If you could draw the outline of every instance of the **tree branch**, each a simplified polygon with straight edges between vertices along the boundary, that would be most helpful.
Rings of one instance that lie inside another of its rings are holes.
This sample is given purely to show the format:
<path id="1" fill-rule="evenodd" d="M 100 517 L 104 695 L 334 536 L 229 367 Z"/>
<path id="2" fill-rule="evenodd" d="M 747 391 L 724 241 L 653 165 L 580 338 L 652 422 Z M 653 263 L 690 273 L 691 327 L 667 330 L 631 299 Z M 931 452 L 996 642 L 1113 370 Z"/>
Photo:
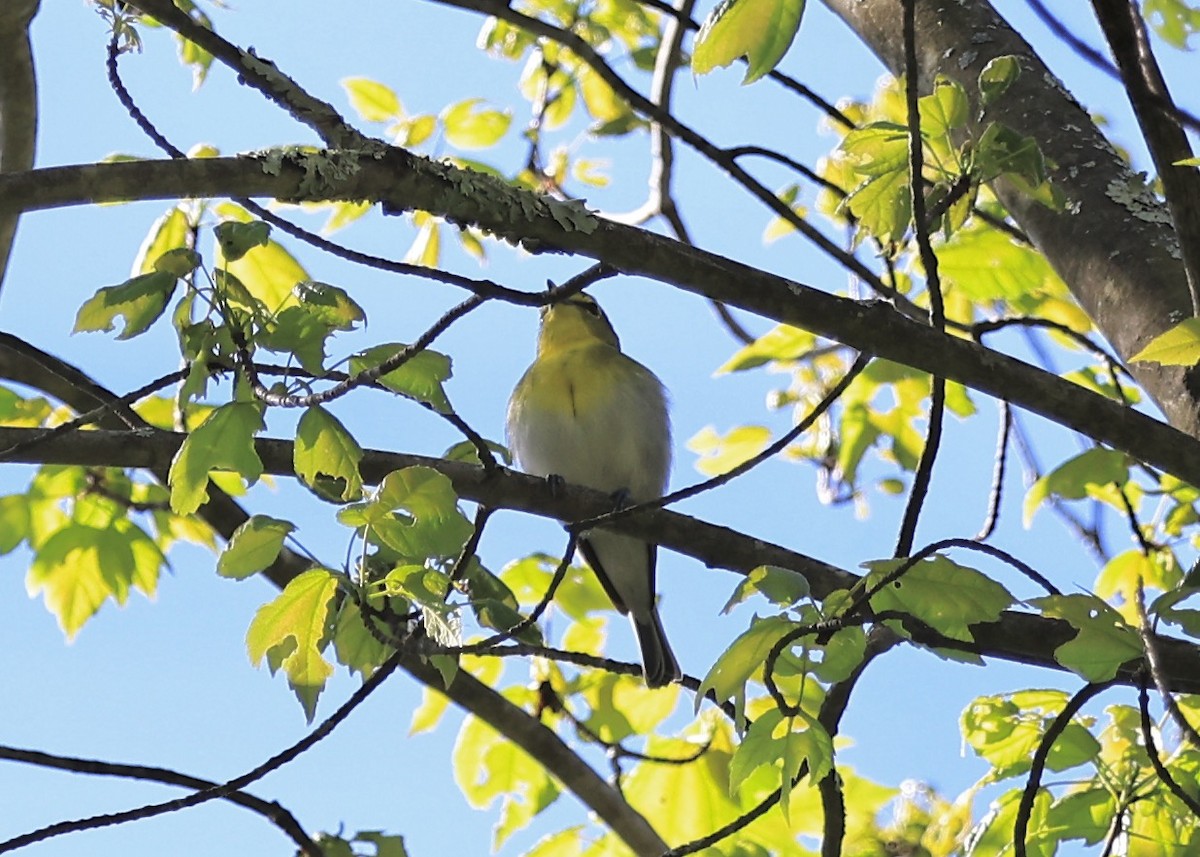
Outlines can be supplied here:
<path id="1" fill-rule="evenodd" d="M 1194 315 L 1200 316 L 1200 171 L 1192 167 L 1175 166 L 1175 162 L 1191 158 L 1193 153 L 1185 131 L 1177 118 L 1172 98 L 1153 53 L 1141 14 L 1131 0 L 1092 0 L 1092 5 L 1116 61 L 1130 101 L 1163 187 L 1165 197 L 1176 231 L 1192 299 Z"/>
<path id="2" fill-rule="evenodd" d="M 288 199 L 381 199 L 397 208 L 427 209 L 453 222 L 473 224 L 532 249 L 568 251 L 604 261 L 624 273 L 644 276 L 837 340 L 857 349 L 954 380 L 1044 416 L 1200 486 L 1200 443 L 1152 418 L 1015 359 L 908 320 L 884 304 L 859 302 L 833 295 L 641 229 L 605 221 L 575 203 L 565 203 L 513 188 L 493 179 L 393 149 L 386 154 L 350 152 L 284 153 L 253 157 L 135 162 L 54 168 L 0 176 L 0 214 L 7 208 L 30 210 L 131 199 L 174 199 L 188 196 L 219 197 L 232 193 Z M 1147 282 L 1135 301 L 1124 301 L 1121 317 L 1132 316 L 1156 284 Z M 1195 413 L 1182 414 L 1169 402 L 1166 410 L 1200 433 L 1198 399 Z M 1135 233 L 1139 228 L 1122 221 L 1123 230 Z M 1176 280 L 1182 272 L 1175 262 Z"/>
<path id="3" fill-rule="evenodd" d="M 220 784 L 161 767 L 115 763 L 98 760 L 59 756 L 31 750 L 0 746 L 0 759 L 92 775 L 121 777 L 182 787 L 198 791 L 218 788 Z M 301 853 L 310 857 L 322 857 L 323 852 L 307 834 L 292 814 L 277 802 L 265 800 L 243 791 L 235 790 L 223 795 L 223 799 L 257 813 L 272 822 L 297 845 Z"/>
<path id="4" fill-rule="evenodd" d="M 606 528 L 654 542 L 712 566 L 745 573 L 761 565 L 775 565 L 805 575 L 815 598 L 822 598 L 836 589 L 851 589 L 861 580 L 858 576 L 808 556 L 720 526 L 670 511 L 654 510 L 630 516 Z M 598 516 L 611 510 L 611 498 L 605 493 L 573 485 L 554 487 L 547 480 L 506 470 L 489 473 L 480 466 L 408 454 L 367 450 L 359 468 L 367 482 L 376 483 L 393 470 L 414 465 L 434 468 L 448 477 L 460 497 L 496 508 L 505 508 L 568 522 Z M 165 431 L 117 432 L 98 430 L 48 438 L 45 442 L 27 446 L 13 460 L 22 462 L 156 468 L 170 463 L 186 435 Z M 944 637 L 931 630 L 918 630 L 911 635 L 916 643 L 935 648 L 948 648 L 1062 671 L 1063 667 L 1054 660 L 1054 650 L 1075 637 L 1076 630 L 1064 621 L 1010 611 L 994 622 L 972 624 L 973 644 Z M 1200 648 L 1183 640 L 1160 636 L 1155 639 L 1165 683 L 1175 692 L 1200 693 Z M 294 476 L 292 442 L 259 437 L 255 446 L 267 474 Z M 0 428 L 0 460 L 4 450 L 45 434 L 39 430 Z M 1143 663 L 1137 658 L 1121 666 L 1117 680 L 1132 685 Z M 972 543 L 974 549 L 988 549 Z"/>
<path id="5" fill-rule="evenodd" d="M 28 33 L 29 26 L 40 5 L 40 0 L 7 0 L 0 8 L 0 173 L 27 171 L 32 168 L 34 161 L 38 115 L 37 110 L 35 69 Z M 20 213 L 11 213 L 0 218 L 0 284 L 2 286 L 10 255 Z"/>
<path id="6" fill-rule="evenodd" d="M 1169 225 L 1169 214 L 1134 175 L 1084 109 L 1064 89 L 1026 41 L 984 0 L 964 4 L 949 0 L 925 0 L 917 8 L 920 77 L 927 83 L 940 73 L 977 93 L 979 72 L 993 57 L 1017 55 L 1023 71 L 1004 96 L 988 106 L 987 120 L 997 120 L 1038 142 L 1054 180 L 1070 199 L 1064 210 L 1051 210 L 1002 180 L 994 185 L 998 197 L 1048 260 L 1120 355 L 1127 359 L 1175 322 L 1191 315 L 1191 302 L 1177 237 Z M 902 0 L 823 0 L 896 75 L 903 69 Z M 1173 424 L 1191 436 L 1200 436 L 1200 384 L 1188 383 L 1184 369 L 1141 363 L 1132 366 L 1135 376 Z"/>

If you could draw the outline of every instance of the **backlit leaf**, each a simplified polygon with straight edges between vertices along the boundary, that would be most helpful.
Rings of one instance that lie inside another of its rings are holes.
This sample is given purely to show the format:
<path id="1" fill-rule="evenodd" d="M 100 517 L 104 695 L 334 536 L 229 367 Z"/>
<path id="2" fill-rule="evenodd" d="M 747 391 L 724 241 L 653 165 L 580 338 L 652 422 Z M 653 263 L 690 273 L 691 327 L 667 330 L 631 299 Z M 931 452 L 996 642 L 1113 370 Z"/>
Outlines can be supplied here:
<path id="1" fill-rule="evenodd" d="M 295 526 L 290 522 L 263 515 L 253 515 L 234 532 L 218 559 L 217 570 L 221 576 L 236 579 L 246 578 L 270 566 L 279 554 L 287 535 L 295 530 Z"/>
<path id="2" fill-rule="evenodd" d="M 1147 345 L 1131 358 L 1131 362 L 1154 362 L 1164 365 L 1192 366 L 1200 361 L 1200 318 L 1188 318 L 1151 340 Z"/>
<path id="3" fill-rule="evenodd" d="M 450 358 L 443 354 L 426 349 L 416 353 L 399 367 L 380 377 L 379 382 L 388 388 L 416 400 L 426 402 L 443 413 L 448 413 L 451 409 L 442 384 L 452 376 Z M 377 366 L 406 348 L 404 343 L 389 343 L 368 348 L 351 357 L 350 370 L 353 375 Z"/>
<path id="4" fill-rule="evenodd" d="M 895 582 L 885 586 L 871 598 L 871 606 L 877 611 L 900 611 L 911 614 L 947 637 L 967 641 L 974 640 L 968 626 L 975 623 L 994 621 L 1014 602 L 1014 598 L 1002 585 L 973 569 L 959 565 L 944 557 L 934 556 L 917 563 Z M 887 560 L 865 564 L 871 571 L 867 578 L 868 585 L 874 584 L 901 564 L 903 560 Z"/>
<path id="5" fill-rule="evenodd" d="M 311 487 L 321 480 L 327 494 L 331 488 L 340 488 L 339 498 L 348 501 L 358 499 L 362 492 L 362 478 L 359 471 L 359 464 L 363 457 L 363 450 L 338 419 L 319 405 L 306 409 L 299 422 L 294 449 L 294 467 L 297 474 Z"/>
<path id="6" fill-rule="evenodd" d="M 258 666 L 267 657 L 274 668 L 283 669 L 310 722 L 314 716 L 317 700 L 334 667 L 321 655 L 329 632 L 330 608 L 338 586 L 338 576 L 326 569 L 314 568 L 295 576 L 275 599 L 259 608 L 247 632 L 247 647 L 251 662 Z"/>
<path id="7" fill-rule="evenodd" d="M 698 75 L 706 74 L 718 67 L 724 67 L 745 56 L 748 67 L 743 83 L 748 84 L 764 76 L 774 69 L 787 51 L 796 35 L 805 6 L 805 0 L 722 0 L 704 21 L 693 43 L 692 72 Z"/>
<path id="8" fill-rule="evenodd" d="M 73 332 L 92 331 L 112 331 L 116 317 L 123 319 L 124 328 L 116 339 L 127 340 L 143 332 L 162 315 L 175 289 L 177 282 L 176 276 L 166 271 L 155 271 L 131 279 L 119 285 L 99 289 L 96 294 L 82 305 L 77 314 Z"/>
<path id="9" fill-rule="evenodd" d="M 264 427 L 261 405 L 244 402 L 236 402 L 223 405 L 214 410 L 202 424 L 187 436 L 173 460 L 169 474 L 172 510 L 179 514 L 192 514 L 205 502 L 210 470 L 226 470 L 238 473 L 249 482 L 254 483 L 262 475 L 263 465 L 254 446 L 254 435 Z"/>

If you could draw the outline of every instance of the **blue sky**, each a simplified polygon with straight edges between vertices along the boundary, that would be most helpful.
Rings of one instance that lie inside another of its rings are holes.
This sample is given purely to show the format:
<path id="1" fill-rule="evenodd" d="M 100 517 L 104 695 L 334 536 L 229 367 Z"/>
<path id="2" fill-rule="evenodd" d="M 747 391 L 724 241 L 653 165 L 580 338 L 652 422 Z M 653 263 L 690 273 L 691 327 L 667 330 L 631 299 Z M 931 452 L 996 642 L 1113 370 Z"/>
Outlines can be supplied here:
<path id="1" fill-rule="evenodd" d="M 106 606 L 70 645 L 41 604 L 25 597 L 26 552 L 0 559 L 0 631 L 9 695 L 0 712 L 0 743 L 62 754 L 158 765 L 219 780 L 235 776 L 305 734 L 305 719 L 283 682 L 249 665 L 242 641 L 253 611 L 274 594 L 265 582 L 219 580 L 211 554 L 189 547 L 176 552 L 154 603 L 135 595 L 124 609 Z M 315 94 L 350 112 L 338 81 L 349 76 L 373 77 L 396 89 L 409 112 L 432 112 L 469 95 L 515 105 L 518 68 L 472 49 L 480 18 L 432 4 L 376 2 L 336 4 L 294 0 L 285 5 L 244 2 L 214 15 L 218 29 L 236 44 L 252 45 Z M 483 853 L 496 813 L 468 811 L 448 771 L 459 715 L 452 712 L 434 735 L 406 737 L 420 689 L 399 677 L 390 682 L 328 740 L 250 790 L 289 808 L 308 829 L 381 829 L 406 836 L 411 854 Z M 77 306 L 98 288 L 125 280 L 138 245 L 163 203 L 42 212 L 24 218 L 0 305 L 4 330 L 24 336 L 123 392 L 173 368 L 166 328 L 127 344 L 96 334 L 69 335 Z M 886 784 L 917 777 L 955 795 L 986 769 L 960 751 L 956 718 L 974 695 L 1032 686 L 1079 686 L 1071 676 L 999 664 L 983 669 L 948 664 L 925 652 L 897 650 L 869 670 L 844 725 L 855 741 L 839 758 Z M 760 373 L 712 378 L 735 346 L 702 302 L 657 283 L 618 279 L 595 288 L 630 354 L 653 367 L 672 391 L 676 444 L 675 488 L 699 478 L 684 442 L 702 428 L 761 422 L 779 433 L 789 425 L 789 414 L 764 411 L 764 396 L 783 379 Z M 45 3 L 33 27 L 42 107 L 38 165 L 84 163 L 118 152 L 156 156 L 110 93 L 102 72 L 106 29 L 83 1 Z M 890 554 L 902 504 L 875 493 L 865 522 L 816 502 L 811 468 L 774 462 L 679 509 L 849 567 Z M 146 30 L 146 51 L 122 61 L 127 81 L 142 107 L 181 148 L 207 141 L 227 153 L 314 140 L 219 66 L 196 95 L 165 34 Z M 763 246 L 767 212 L 714 182 L 714 169 L 681 148 L 677 184 L 681 209 L 698 244 L 832 291 L 846 287 L 845 275 L 795 237 Z M 464 417 L 487 436 L 500 440 L 507 393 L 532 356 L 535 313 L 497 305 L 467 318 L 438 342 L 456 361 L 448 392 Z M 677 84 L 680 111 L 686 120 L 722 144 L 741 143 L 743 130 L 812 164 L 834 141 L 817 133 L 817 114 L 764 82 L 744 89 L 735 70 Z M 291 847 L 275 830 L 243 810 L 215 802 L 184 813 L 58 839 L 25 850 L 40 857 L 79 852 L 284 854 Z M 175 795 L 172 789 L 83 777 L 0 763 L 0 839 L 61 819 L 121 809 Z M 738 577 L 666 553 L 659 559 L 663 620 L 686 672 L 700 675 L 749 620 L 749 611 L 718 616 Z M 412 338 L 459 296 L 431 283 L 352 268 L 289 242 L 313 278 L 343 286 L 366 307 L 371 326 L 344 346 Z M 919 541 L 974 533 L 981 521 L 994 444 L 994 409 L 980 396 L 981 416 L 966 424 L 952 421 Z M 813 4 L 783 68 L 826 96 L 868 97 L 882 69 L 821 5 Z M 338 410 L 364 445 L 437 455 L 455 439 L 422 410 L 373 394 Z M 1065 584 L 1089 585 L 1096 569 L 1043 514 L 1028 533 L 1019 523 L 1019 474 L 1009 474 L 1009 507 L 997 539 Z M 335 564 L 346 550 L 328 512 L 285 483 L 253 489 L 253 510 L 297 519 L 305 546 Z M 1130 146 L 1132 123 L 1114 89 L 1086 65 L 1057 47 L 1044 57 L 1085 105 L 1108 116 L 1116 140 Z M 487 531 L 481 555 L 494 569 L 533 550 L 561 550 L 560 527 L 508 514 Z M 609 151 L 614 189 L 588 193 L 589 205 L 614 212 L 640 203 L 647 168 L 641 135 Z M 507 247 L 492 247 L 486 277 L 532 290 L 584 267 L 568 259 L 528 257 Z M 399 258 L 412 239 L 406 222 L 376 214 L 343 237 L 361 249 Z M 567 795 L 542 823 L 515 837 L 502 853 L 521 854 L 546 830 L 586 820 L 583 809 Z M 1049 462 L 1076 448 L 1067 433 L 1031 419 Z M 322 700 L 318 716 L 329 714 L 357 683 L 340 674 Z M 31 471 L 9 464 L 0 475 L 2 491 L 20 491 Z M 610 651 L 630 658 L 634 651 L 624 622 L 614 622 Z M 1164 51 L 1170 73 L 1179 81 L 1192 55 Z M 512 131 L 495 160 L 511 167 L 521 148 Z M 1021 27 L 1030 17 L 1022 1 L 996 4 Z M 1058 3 L 1074 10 L 1080 34 L 1099 44 L 1078 3 Z M 784 184 L 788 176 L 764 165 L 757 172 L 770 187 Z M 452 251 L 446 265 L 471 275 L 471 260 Z M 1019 582 L 986 566 L 1022 595 Z M 1034 44 L 1048 44 L 1040 27 L 1032 28 Z M 275 420 L 271 433 L 286 434 L 287 421 Z"/>

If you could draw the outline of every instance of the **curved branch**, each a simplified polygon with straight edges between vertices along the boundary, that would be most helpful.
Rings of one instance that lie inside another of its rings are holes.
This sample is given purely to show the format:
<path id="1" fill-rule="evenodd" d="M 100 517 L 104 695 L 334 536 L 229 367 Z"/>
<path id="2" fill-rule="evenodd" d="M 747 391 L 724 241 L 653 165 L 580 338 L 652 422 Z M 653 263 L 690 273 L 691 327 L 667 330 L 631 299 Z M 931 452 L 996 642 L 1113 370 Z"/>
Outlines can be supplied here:
<path id="1" fill-rule="evenodd" d="M 0 759 L 85 774 L 121 777 L 182 787 L 198 791 L 217 788 L 220 784 L 161 767 L 115 763 L 98 760 L 59 756 L 36 751 L 0 746 Z M 301 853 L 310 857 L 323 857 L 323 852 L 306 833 L 292 814 L 277 802 L 268 801 L 237 789 L 224 795 L 223 799 L 259 814 L 281 829 L 298 847 Z"/>
<path id="2" fill-rule="evenodd" d="M 806 555 L 733 530 L 667 510 L 644 511 L 610 526 L 613 530 L 650 541 L 697 559 L 709 567 L 720 567 L 743 573 L 765 564 L 790 569 L 806 577 L 815 598 L 822 598 L 837 589 L 852 589 L 861 579 L 856 575 Z M 433 468 L 449 477 L 459 497 L 495 508 L 506 508 L 566 522 L 597 516 L 611 510 L 611 497 L 602 492 L 571 485 L 552 487 L 547 480 L 506 470 L 489 473 L 480 466 L 416 455 L 367 450 L 359 467 L 366 481 L 376 483 L 397 468 L 416 466 Z M 97 430 L 56 437 L 24 448 L 13 460 L 24 462 L 154 468 L 168 466 L 186 435 L 165 431 L 118 432 Z M 927 628 L 911 633 L 912 640 L 928 647 L 953 649 L 1063 671 L 1054 658 L 1054 651 L 1077 635 L 1069 623 L 1025 613 L 1006 612 L 996 621 L 971 625 L 974 643 L 947 638 Z M 1165 684 L 1177 692 L 1200 693 L 1200 647 L 1171 637 L 1155 637 Z M 294 476 L 292 442 L 259 437 L 255 447 L 267 473 Z M 46 434 L 41 430 L 0 428 L 0 451 Z M 1120 667 L 1118 681 L 1132 686 L 1143 663 L 1139 657 Z M 971 549 L 987 550 L 987 546 L 969 542 Z"/>
<path id="3" fill-rule="evenodd" d="M 259 157 L 150 161 L 53 168 L 0 176 L 0 209 L 30 210 L 132 199 L 175 199 L 188 196 L 215 197 L 237 194 L 288 199 L 377 199 L 394 203 L 393 210 L 424 209 L 457 222 L 470 223 L 532 249 L 567 251 L 602 260 L 624 273 L 641 275 L 834 339 L 855 348 L 953 380 L 1035 412 L 1193 483 L 1200 484 L 1200 443 L 1146 415 L 1013 358 L 910 321 L 886 305 L 841 298 L 644 230 L 603 220 L 576 203 L 565 203 L 517 189 L 485 176 L 391 149 L 385 154 L 352 152 L 280 153 Z M 1190 426 L 1200 415 L 1200 398 L 1193 410 L 1179 419 Z M 1153 274 L 1142 268 L 1134 281 L 1140 283 Z M 1122 312 L 1128 316 L 1135 301 L 1125 301 Z M 1139 304 L 1151 288 L 1139 291 Z M 1122 229 L 1137 230 L 1122 220 Z"/>

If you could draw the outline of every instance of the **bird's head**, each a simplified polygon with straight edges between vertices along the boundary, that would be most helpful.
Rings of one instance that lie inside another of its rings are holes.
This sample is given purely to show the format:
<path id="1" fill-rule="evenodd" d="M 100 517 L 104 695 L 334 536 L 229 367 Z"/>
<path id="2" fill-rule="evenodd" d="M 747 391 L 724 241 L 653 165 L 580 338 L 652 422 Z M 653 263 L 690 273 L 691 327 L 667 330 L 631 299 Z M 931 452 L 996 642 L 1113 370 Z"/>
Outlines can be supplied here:
<path id="1" fill-rule="evenodd" d="M 539 353 L 600 343 L 619 349 L 620 345 L 618 337 L 604 312 L 590 295 L 580 292 L 558 303 L 541 308 L 541 325 L 538 343 Z"/>

